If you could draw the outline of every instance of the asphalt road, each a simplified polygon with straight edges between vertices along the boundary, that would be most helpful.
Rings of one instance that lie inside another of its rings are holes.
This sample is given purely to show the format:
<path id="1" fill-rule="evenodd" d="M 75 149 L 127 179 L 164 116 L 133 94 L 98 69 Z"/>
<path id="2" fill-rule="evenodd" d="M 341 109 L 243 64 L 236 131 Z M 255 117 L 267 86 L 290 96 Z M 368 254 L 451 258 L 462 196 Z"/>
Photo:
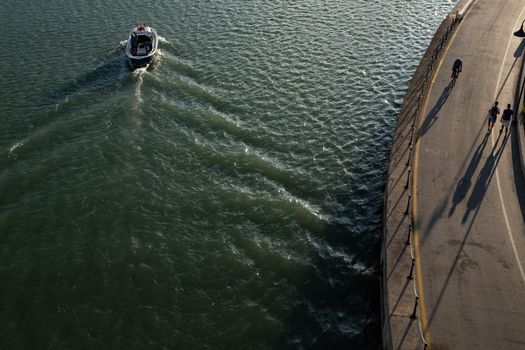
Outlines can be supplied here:
<path id="1" fill-rule="evenodd" d="M 509 102 L 517 112 L 516 91 L 525 48 L 525 41 L 512 35 L 519 27 L 525 16 L 525 2 L 521 0 L 478 0 L 467 14 L 450 41 L 429 93 L 420 125 L 414 169 L 415 203 L 413 210 L 416 223 L 420 269 L 418 278 L 422 303 L 421 322 L 432 349 L 525 349 L 525 185 L 519 162 L 515 129 L 507 136 L 499 131 L 501 125 L 499 119 L 491 133 L 487 133 L 488 111 L 497 98 L 502 111 Z M 457 56 L 463 59 L 463 70 L 455 84 L 451 84 L 451 66 Z"/>

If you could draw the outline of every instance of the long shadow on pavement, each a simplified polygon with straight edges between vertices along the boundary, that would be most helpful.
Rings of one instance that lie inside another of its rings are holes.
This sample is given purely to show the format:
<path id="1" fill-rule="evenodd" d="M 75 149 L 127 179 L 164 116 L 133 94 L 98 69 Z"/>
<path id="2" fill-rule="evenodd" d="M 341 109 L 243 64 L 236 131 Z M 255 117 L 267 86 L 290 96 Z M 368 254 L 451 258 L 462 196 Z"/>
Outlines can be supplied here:
<path id="1" fill-rule="evenodd" d="M 487 144 L 488 139 L 490 134 L 486 133 L 482 141 L 479 145 L 472 157 L 471 161 L 466 170 L 465 173 L 458 183 L 452 199 L 452 205 L 449 211 L 448 217 L 451 217 L 454 213 L 457 206 L 465 197 L 469 190 L 471 186 L 471 179 L 473 175 L 481 160 L 483 152 Z"/>
<path id="2" fill-rule="evenodd" d="M 521 166 L 520 149 L 519 151 L 520 141 L 517 134 L 520 126 L 519 123 L 515 123 L 517 128 L 511 128 L 510 132 L 514 134 L 511 139 L 512 159 L 512 165 L 514 182 L 516 187 L 516 194 L 525 193 L 525 179 L 522 167 Z M 524 91 L 519 79 L 517 88 L 520 92 L 515 95 L 514 109 L 518 111 Z M 523 219 L 525 220 L 525 196 L 519 194 L 517 197 Z M 519 58 L 525 50 L 525 40 L 524 38 L 514 53 L 514 58 Z M 525 60 L 523 60 L 521 68 L 519 76 L 523 76 L 525 65 Z"/>
<path id="3" fill-rule="evenodd" d="M 513 176 L 517 194 L 525 194 L 525 180 L 523 172 L 521 167 L 519 151 L 520 143 L 519 139 L 515 135 L 511 138 L 512 160 Z M 523 219 L 525 222 L 525 195 L 518 195 L 517 197 Z M 517 130 L 514 128 L 511 132 L 517 133 Z"/>
<path id="4" fill-rule="evenodd" d="M 516 49 L 513 55 L 516 58 L 522 57 L 521 56 L 525 50 L 525 39 L 523 39 L 519 46 Z"/>
<path id="5" fill-rule="evenodd" d="M 472 216 L 465 232 L 463 239 L 458 246 L 458 250 L 436 300 L 429 315 L 428 328 L 432 324 L 445 292 L 447 288 L 468 238 L 472 230 L 473 225 L 479 212 L 480 204 L 484 197 L 491 180 L 511 133 L 504 137 L 504 139 L 498 151 L 494 154 L 502 134 L 500 134 L 492 149 L 491 154 L 487 159 L 478 177 L 474 188 L 467 204 L 467 208 L 462 221 L 464 224 L 468 219 L 472 212 Z M 471 178 L 475 169 L 478 166 L 481 159 L 476 158 L 481 156 L 489 138 L 485 137 L 475 154 L 474 154 L 462 180 L 466 183 L 459 182 L 453 198 L 453 206 L 456 207 L 459 202 L 464 199 L 468 189 L 462 188 L 467 186 L 467 179 Z M 521 193 L 520 189 L 525 189 L 525 182 L 523 176 L 521 176 L 521 168 L 515 147 L 520 147 L 512 137 L 512 159 L 515 182 L 518 193 Z M 500 89 L 498 96 L 505 85 L 511 72 L 514 68 L 516 61 L 522 55 L 525 50 L 525 41 L 524 39 L 514 53 L 515 60 Z M 525 219 L 525 196 L 518 196 L 522 214 Z M 454 209 L 451 209 L 449 216 L 453 215 Z"/>
<path id="6" fill-rule="evenodd" d="M 462 221 L 463 225 L 467 221 L 471 211 L 479 207 L 480 204 L 485 196 L 486 191 L 493 176 L 497 165 L 500 159 L 508 139 L 508 135 L 504 137 L 501 146 L 497 149 L 502 133 L 500 132 L 491 152 L 479 174 L 475 185 L 470 196 L 466 206 L 466 210 L 463 216 Z"/>
<path id="7" fill-rule="evenodd" d="M 438 114 L 441 109 L 450 95 L 452 91 L 454 84 L 453 79 L 444 90 L 436 103 L 428 114 L 420 127 L 419 132 L 420 137 L 424 135 L 432 126 L 436 122 L 438 118 Z"/>
<path id="8" fill-rule="evenodd" d="M 420 130 L 422 136 L 435 122 L 437 118 L 436 116 L 444 103 L 455 82 L 451 81 L 432 110 L 427 116 Z M 453 206 L 449 212 L 449 218 L 454 212 L 455 208 L 459 202 L 463 200 L 471 184 L 465 181 L 469 178 L 464 176 L 463 183 L 460 181 L 457 186 L 452 200 Z M 522 41 L 513 54 L 515 59 L 498 91 L 496 99 L 498 99 L 501 92 L 507 83 L 511 73 L 515 68 L 517 62 L 525 51 L 525 40 Z M 431 228 L 439 218 L 441 218 L 446 206 L 448 198 L 437 206 L 423 232 L 430 232 Z M 522 205 L 522 211 L 525 218 L 525 199 L 520 197 L 520 205 Z M 468 175 L 468 170 L 475 159 L 474 155 L 465 175 Z M 422 237 L 423 244 L 426 240 L 427 236 L 426 235 Z M 517 92 L 518 99 L 522 96 Z M 518 86 L 516 91 L 520 91 L 520 86 Z M 519 105 L 518 101 L 515 105 Z"/>
<path id="9" fill-rule="evenodd" d="M 465 232 L 463 239 L 459 245 L 456 255 L 451 265 L 448 273 L 439 293 L 435 303 L 430 313 L 429 317 L 428 328 L 432 324 L 443 297 L 460 258 L 462 252 L 469 236 L 472 230 L 473 225 L 478 214 L 480 208 L 479 204 L 481 199 L 482 199 L 491 180 L 506 144 L 508 140 L 508 135 L 504 137 L 503 141 L 498 150 L 494 153 L 497 148 L 501 134 L 500 134 L 492 149 L 491 153 L 478 177 L 477 181 L 472 194 L 468 201 L 475 205 L 472 209 L 474 213 L 468 227 Z M 467 220 L 471 209 L 467 209 L 464 219 Z"/>
<path id="10" fill-rule="evenodd" d="M 513 55 L 515 59 L 512 64 L 496 96 L 496 100 L 498 99 L 501 93 L 507 82 L 509 77 L 513 70 L 518 60 L 521 56 L 522 55 L 524 50 L 525 50 L 525 40 L 524 39 L 516 49 Z"/>
<path id="11" fill-rule="evenodd" d="M 428 236 L 428 233 L 431 232 L 432 228 L 438 220 L 439 220 L 444 216 L 444 212 L 450 199 L 449 198 L 453 195 L 451 190 L 447 192 L 445 197 L 435 208 L 430 216 L 428 222 L 422 230 L 425 234 L 421 238 L 423 245 Z M 485 123 L 481 124 L 480 123 L 480 127 L 474 139 L 476 140 L 479 138 L 485 127 Z M 474 151 L 476 143 L 473 142 L 469 150 L 464 154 L 469 155 Z M 465 158 L 460 168 L 467 166 L 468 158 Z M 460 174 L 459 169 L 457 173 L 453 178 L 459 178 Z"/>

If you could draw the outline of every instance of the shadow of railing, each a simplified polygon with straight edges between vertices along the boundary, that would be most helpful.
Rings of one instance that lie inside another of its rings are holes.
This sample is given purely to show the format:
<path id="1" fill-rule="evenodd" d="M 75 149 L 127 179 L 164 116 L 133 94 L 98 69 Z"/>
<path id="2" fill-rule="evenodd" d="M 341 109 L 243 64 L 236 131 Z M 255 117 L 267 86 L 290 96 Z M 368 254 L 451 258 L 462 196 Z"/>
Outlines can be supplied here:
<path id="1" fill-rule="evenodd" d="M 434 37 L 433 41 L 429 47 L 432 51 L 426 53 L 411 85 L 412 90 L 405 97 L 405 101 L 400 112 L 400 116 L 395 133 L 396 137 L 392 142 L 392 154 L 398 154 L 403 146 L 408 149 L 400 152 L 402 157 L 396 158 L 390 169 L 391 173 L 400 166 L 404 167 L 400 176 L 407 179 L 401 192 L 402 197 L 397 201 L 394 208 L 385 209 L 383 214 L 384 218 L 384 225 L 385 238 L 389 234 L 386 223 L 391 211 L 400 209 L 402 198 L 406 198 L 406 206 L 403 212 L 404 220 L 408 219 L 409 224 L 405 243 L 410 249 L 411 266 L 406 280 L 412 280 L 417 268 L 413 234 L 414 218 L 412 213 L 413 197 L 412 171 L 413 153 L 417 139 L 423 134 L 428 131 L 435 121 L 437 114 L 447 99 L 453 87 L 453 83 L 449 84 L 434 107 L 427 116 L 418 130 L 416 130 L 417 121 L 422 111 L 424 100 L 430 87 L 430 82 L 434 73 L 434 69 L 441 57 L 444 48 L 450 36 L 463 17 L 456 12 L 449 15 L 443 22 L 438 32 L 444 33 L 441 37 Z M 416 282 L 413 286 L 414 304 L 410 317 L 410 321 L 398 345 L 400 349 L 407 338 L 408 331 L 416 319 L 420 336 L 424 349 L 429 348 L 426 335 L 428 325 L 423 325 L 421 321 L 419 303 L 419 293 Z M 388 303 L 383 301 L 382 321 L 383 325 L 383 349 L 393 349 Z M 383 269 L 383 294 L 387 295 L 386 283 L 387 279 L 385 266 L 387 241 L 383 240 L 381 258 Z M 388 188 L 385 192 L 385 203 L 387 203 L 387 197 L 392 193 Z M 393 185 L 400 186 L 400 178 Z M 396 236 L 401 233 L 398 226 L 396 230 Z M 405 287 L 401 293 L 405 293 Z M 381 300 L 386 300 L 384 296 Z"/>

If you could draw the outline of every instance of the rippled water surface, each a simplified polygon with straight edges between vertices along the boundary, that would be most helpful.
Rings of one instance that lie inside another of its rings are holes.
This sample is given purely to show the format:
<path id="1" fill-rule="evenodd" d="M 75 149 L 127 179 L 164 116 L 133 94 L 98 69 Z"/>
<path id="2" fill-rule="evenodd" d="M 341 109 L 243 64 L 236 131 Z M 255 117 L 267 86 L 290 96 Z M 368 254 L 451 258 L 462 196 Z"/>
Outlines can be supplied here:
<path id="1" fill-rule="evenodd" d="M 191 0 L 121 1 L 1 0 L 0 7 L 4 32 L 0 54 L 1 100 L 0 129 L 0 349 L 374 349 L 380 345 L 379 294 L 377 243 L 381 233 L 382 198 L 389 146 L 397 112 L 409 80 L 434 31 L 455 1 L 347 0 L 320 1 L 256 0 Z M 129 28 L 138 20 L 147 20 L 162 37 L 157 63 L 147 70 L 128 71 L 123 48 Z"/>

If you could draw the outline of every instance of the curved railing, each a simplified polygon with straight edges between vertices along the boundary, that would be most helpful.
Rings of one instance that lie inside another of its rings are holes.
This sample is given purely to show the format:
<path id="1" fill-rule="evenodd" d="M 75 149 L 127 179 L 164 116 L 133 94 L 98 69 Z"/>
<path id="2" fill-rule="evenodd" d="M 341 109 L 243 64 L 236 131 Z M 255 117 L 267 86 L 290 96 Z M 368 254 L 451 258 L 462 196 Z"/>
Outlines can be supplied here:
<path id="1" fill-rule="evenodd" d="M 457 12 L 451 16 L 451 23 L 445 32 L 441 37 L 439 43 L 435 49 L 424 71 L 422 92 L 419 96 L 411 127 L 411 135 L 409 141 L 409 150 L 408 161 L 405 163 L 408 168 L 405 188 L 408 194 L 407 206 L 404 214 L 409 216 L 409 223 L 407 239 L 405 243 L 410 246 L 410 252 L 412 261 L 410 271 L 407 278 L 412 279 L 416 265 L 416 256 L 414 252 L 414 245 L 413 243 L 414 237 L 413 233 L 415 224 L 412 210 L 413 193 L 412 195 L 413 188 L 412 184 L 413 178 L 412 168 L 413 154 L 418 135 L 416 133 L 417 123 L 422 111 L 422 106 L 427 95 L 430 81 L 434 73 L 434 68 L 439 59 L 441 54 L 450 34 L 463 16 Z M 424 349 L 428 349 L 428 342 L 426 338 L 425 331 L 421 322 L 419 303 L 419 296 L 417 283 L 414 283 L 414 306 L 411 318 L 418 320 L 419 334 L 424 345 Z"/>
<path id="2" fill-rule="evenodd" d="M 434 38 L 431 44 L 434 47 L 430 54 L 426 53 L 422 61 L 424 64 L 421 75 L 416 84 L 422 84 L 418 89 L 418 94 L 414 110 L 410 112 L 411 118 L 406 124 L 410 126 L 410 136 L 408 139 L 408 158 L 405 164 L 406 170 L 406 182 L 404 187 L 406 194 L 407 203 L 404 213 L 405 217 L 408 216 L 409 222 L 407 236 L 405 243 L 410 246 L 411 264 L 407 279 L 413 279 L 417 268 L 416 260 L 418 251 L 414 251 L 414 231 L 415 223 L 412 211 L 413 200 L 413 170 L 412 166 L 413 160 L 413 154 L 418 136 L 417 124 L 421 114 L 423 105 L 429 89 L 431 80 L 435 72 L 434 68 L 439 61 L 444 48 L 451 34 L 463 17 L 466 7 L 461 12 L 455 11 L 447 16 L 438 30 L 439 36 Z M 413 310 L 410 317 L 418 320 L 419 335 L 421 339 L 424 349 L 428 349 L 429 343 L 424 326 L 421 322 L 420 311 L 420 298 L 417 283 L 413 284 L 414 303 Z M 382 309 L 384 314 L 383 335 L 384 338 L 383 345 L 385 349 L 391 349 L 392 345 L 390 324 L 388 307 Z M 386 246 L 383 241 L 382 248 L 382 256 L 381 256 L 383 267 L 386 260 Z M 385 234 L 387 229 L 386 220 L 386 204 L 384 214 L 385 230 Z M 384 284 L 386 283 L 385 276 L 383 273 Z M 384 287 L 382 292 L 385 293 Z"/>

